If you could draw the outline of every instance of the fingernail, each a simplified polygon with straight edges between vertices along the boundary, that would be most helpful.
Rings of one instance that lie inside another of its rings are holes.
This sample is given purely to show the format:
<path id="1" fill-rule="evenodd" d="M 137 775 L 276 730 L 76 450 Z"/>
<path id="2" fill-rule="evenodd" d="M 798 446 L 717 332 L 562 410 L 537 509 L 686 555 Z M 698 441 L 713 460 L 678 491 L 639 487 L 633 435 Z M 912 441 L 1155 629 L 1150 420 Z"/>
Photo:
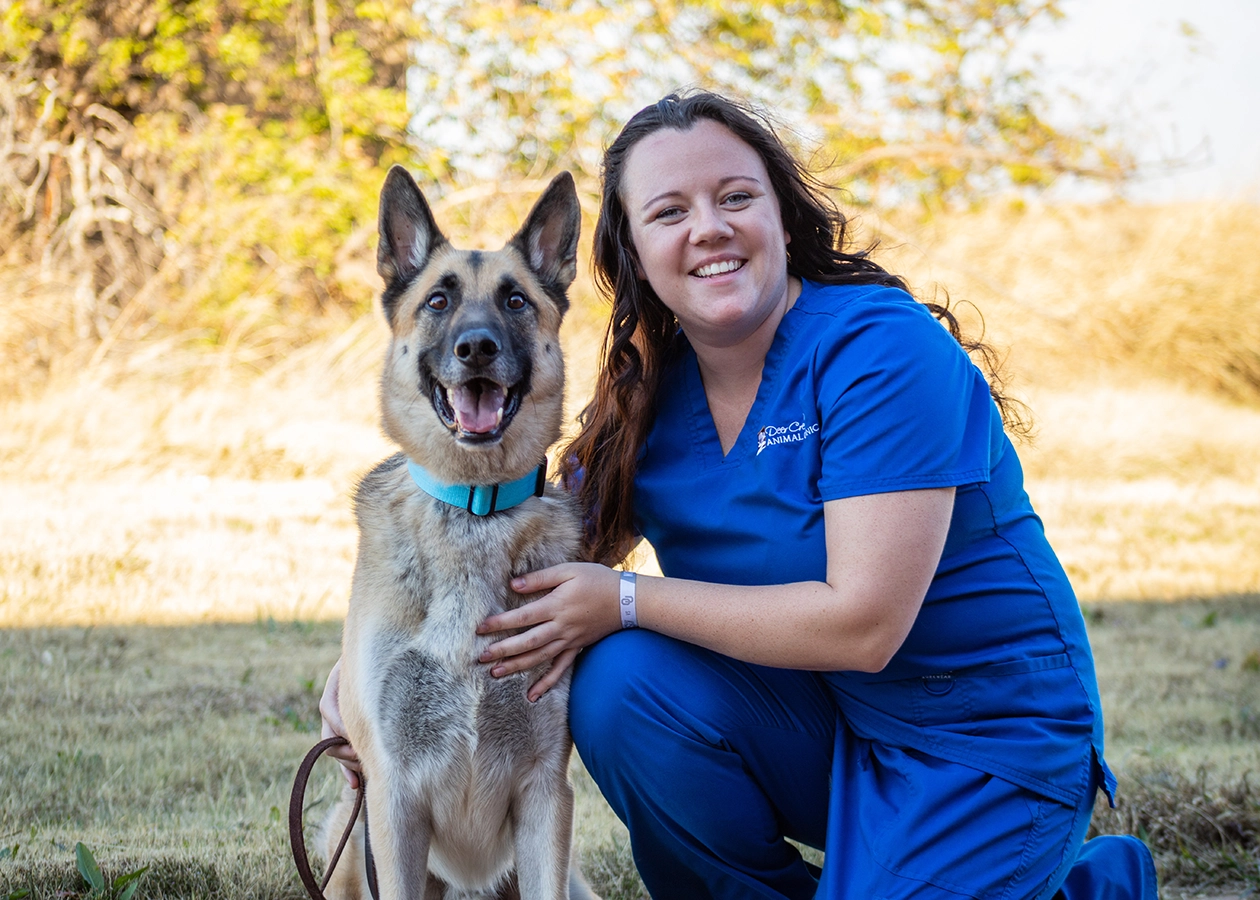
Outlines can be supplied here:
<path id="1" fill-rule="evenodd" d="M 496 666 L 490 670 L 493 677 L 500 677 L 507 673 L 505 667 L 500 666 Z"/>
<path id="2" fill-rule="evenodd" d="M 516 578 L 512 580 L 511 585 L 514 590 L 520 590 L 524 588 L 526 584 L 525 578 Z"/>

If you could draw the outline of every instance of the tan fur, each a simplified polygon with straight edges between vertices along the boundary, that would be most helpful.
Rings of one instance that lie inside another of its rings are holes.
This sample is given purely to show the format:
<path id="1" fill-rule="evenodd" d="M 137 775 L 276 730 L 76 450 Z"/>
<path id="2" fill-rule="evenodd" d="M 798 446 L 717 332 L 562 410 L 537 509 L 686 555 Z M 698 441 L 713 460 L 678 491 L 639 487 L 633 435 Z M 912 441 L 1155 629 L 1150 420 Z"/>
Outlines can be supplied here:
<path id="1" fill-rule="evenodd" d="M 508 589 L 510 577 L 575 558 L 580 526 L 570 498 L 553 488 L 509 510 L 481 517 L 434 499 L 416 487 L 405 465 L 408 456 L 445 484 L 510 482 L 533 471 L 560 431 L 564 375 L 558 334 L 575 268 L 578 210 L 571 177 L 560 175 L 538 202 L 520 232 L 499 252 L 455 250 L 442 236 L 411 176 L 396 166 L 381 192 L 379 269 L 388 284 L 382 301 L 393 332 L 380 382 L 383 426 L 404 452 L 384 461 L 362 480 L 356 496 L 359 548 L 344 636 L 339 707 L 364 770 L 369 831 L 382 900 L 514 897 L 537 900 L 592 896 L 570 864 L 573 793 L 566 774 L 571 746 L 567 723 L 568 677 L 531 705 L 524 694 L 541 670 L 495 680 L 477 657 L 491 639 L 474 634 L 484 617 L 526 602 Z M 439 415 L 433 385 L 446 398 L 468 376 L 519 387 L 519 409 L 494 440 L 461 431 Z M 367 900 L 361 820 L 326 891 L 331 900 Z M 467 334 L 491 335 L 499 349 L 487 360 L 458 358 Z M 349 791 L 325 823 L 325 842 L 331 854 L 350 814 Z M 513 291 L 528 303 L 524 309 L 509 308 Z"/>

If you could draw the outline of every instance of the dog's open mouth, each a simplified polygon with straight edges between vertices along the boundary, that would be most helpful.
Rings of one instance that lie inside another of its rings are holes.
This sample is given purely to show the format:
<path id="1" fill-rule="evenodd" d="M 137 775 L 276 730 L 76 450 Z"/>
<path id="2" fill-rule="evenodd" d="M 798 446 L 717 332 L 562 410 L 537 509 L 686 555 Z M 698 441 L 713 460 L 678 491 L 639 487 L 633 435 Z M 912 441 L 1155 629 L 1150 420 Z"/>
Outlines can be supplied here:
<path id="1" fill-rule="evenodd" d="M 474 378 L 464 384 L 448 389 L 438 381 L 433 384 L 433 406 L 446 426 L 456 433 L 458 439 L 470 442 L 484 442 L 497 440 L 503 433 L 520 407 L 521 394 L 516 388 L 507 388 L 489 379 Z"/>

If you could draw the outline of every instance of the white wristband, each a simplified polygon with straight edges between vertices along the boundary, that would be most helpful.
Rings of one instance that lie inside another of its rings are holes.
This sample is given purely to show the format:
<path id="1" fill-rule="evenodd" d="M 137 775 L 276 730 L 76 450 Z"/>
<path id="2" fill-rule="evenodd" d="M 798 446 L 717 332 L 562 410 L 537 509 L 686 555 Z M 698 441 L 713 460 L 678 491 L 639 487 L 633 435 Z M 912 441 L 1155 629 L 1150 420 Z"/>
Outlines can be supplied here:
<path id="1" fill-rule="evenodd" d="M 619 604 L 622 629 L 633 628 L 637 627 L 636 596 L 636 572 L 622 571 L 620 578 L 620 595 Z"/>

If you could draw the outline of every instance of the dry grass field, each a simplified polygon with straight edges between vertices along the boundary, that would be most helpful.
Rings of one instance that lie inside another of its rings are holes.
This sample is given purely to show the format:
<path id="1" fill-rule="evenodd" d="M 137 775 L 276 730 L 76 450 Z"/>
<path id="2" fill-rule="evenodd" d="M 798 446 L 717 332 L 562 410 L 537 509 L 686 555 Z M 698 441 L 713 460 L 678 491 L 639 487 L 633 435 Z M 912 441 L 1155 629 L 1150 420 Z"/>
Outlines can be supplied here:
<path id="1" fill-rule="evenodd" d="M 72 849 L 80 839 L 96 850 L 108 875 L 151 863 L 137 897 L 298 898 L 281 822 L 293 769 L 313 738 L 316 696 L 336 652 L 355 548 L 349 498 L 356 477 L 391 450 L 376 426 L 375 373 L 385 329 L 375 316 L 329 322 L 281 362 L 254 366 L 248 344 L 206 352 L 175 336 L 110 351 L 72 350 L 41 386 L 0 399 L 0 900 L 29 887 L 33 897 L 79 896 Z M 1021 450 L 1031 495 L 1086 607 L 1099 662 L 1113 764 L 1120 770 L 1125 800 L 1119 811 L 1098 813 L 1096 828 L 1140 833 L 1157 850 L 1166 897 L 1260 890 L 1260 799 L 1248 785 L 1260 770 L 1260 314 L 1260 210 L 1248 207 L 993 208 L 929 221 L 861 219 L 888 266 L 907 274 L 924 297 L 941 284 L 967 323 L 1004 349 L 1010 390 L 1030 407 L 1036 434 Z M 610 899 L 640 896 L 620 828 L 580 770 L 580 847 L 594 880 Z M 574 411 L 590 388 L 603 314 L 585 279 L 565 334 Z M 39 292 L 3 292 L 7 276 L 0 270 L 0 366 L 22 368 L 14 323 L 56 314 Z M 314 818 L 336 787 L 330 766 L 314 794 Z"/>

